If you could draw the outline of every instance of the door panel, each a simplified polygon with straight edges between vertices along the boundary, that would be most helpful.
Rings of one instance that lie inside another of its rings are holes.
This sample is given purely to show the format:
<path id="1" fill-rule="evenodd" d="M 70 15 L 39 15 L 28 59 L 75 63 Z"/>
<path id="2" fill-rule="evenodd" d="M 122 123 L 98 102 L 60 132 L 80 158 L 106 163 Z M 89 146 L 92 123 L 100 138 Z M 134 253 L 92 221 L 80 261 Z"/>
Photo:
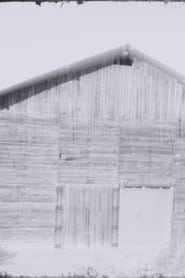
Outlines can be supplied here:
<path id="1" fill-rule="evenodd" d="M 55 238 L 57 247 L 74 245 L 79 246 L 109 246 L 117 244 L 116 227 L 118 227 L 117 222 L 117 216 L 114 212 L 120 210 L 115 207 L 119 205 L 119 190 L 113 187 L 88 185 L 67 185 L 69 186 L 58 187 L 57 192 L 56 221 Z"/>
<path id="2" fill-rule="evenodd" d="M 124 247 L 125 246 L 142 247 L 146 246 L 151 247 L 163 246 L 163 245 L 168 243 L 170 238 L 170 223 L 173 204 L 173 189 L 144 189 L 129 188 L 121 190 L 120 195 L 120 205 L 119 228 L 119 242 L 120 246 Z"/>

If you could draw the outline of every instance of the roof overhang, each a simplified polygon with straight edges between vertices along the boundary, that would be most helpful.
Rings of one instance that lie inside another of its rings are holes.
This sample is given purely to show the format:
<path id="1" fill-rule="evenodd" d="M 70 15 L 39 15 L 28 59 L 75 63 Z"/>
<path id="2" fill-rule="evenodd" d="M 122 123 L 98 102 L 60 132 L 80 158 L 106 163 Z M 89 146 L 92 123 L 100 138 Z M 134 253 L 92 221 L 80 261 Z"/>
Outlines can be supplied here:
<path id="1" fill-rule="evenodd" d="M 83 60 L 58 69 L 29 80 L 11 87 L 4 90 L 0 91 L 0 97 L 19 92 L 26 92 L 30 89 L 34 89 L 35 92 L 38 93 L 49 88 L 56 86 L 61 83 L 63 83 L 74 79 L 78 79 L 80 76 L 94 71 L 108 66 L 116 64 L 120 65 L 131 66 L 135 58 L 136 59 L 144 61 L 150 64 L 167 74 L 173 77 L 183 84 L 185 81 L 185 77 L 182 75 L 172 70 L 166 66 L 153 59 L 139 51 L 133 48 L 128 45 L 120 47 L 91 57 Z"/>

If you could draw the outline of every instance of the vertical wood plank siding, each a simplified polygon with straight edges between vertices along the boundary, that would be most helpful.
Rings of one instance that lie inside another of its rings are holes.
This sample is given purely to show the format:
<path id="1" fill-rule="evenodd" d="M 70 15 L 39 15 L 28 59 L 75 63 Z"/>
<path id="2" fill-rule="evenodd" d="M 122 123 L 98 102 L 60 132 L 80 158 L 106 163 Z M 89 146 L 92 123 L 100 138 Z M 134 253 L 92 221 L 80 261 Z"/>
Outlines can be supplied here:
<path id="1" fill-rule="evenodd" d="M 57 219 L 55 232 L 57 233 L 55 238 L 57 247 L 66 246 L 112 246 L 110 245 L 117 242 L 115 237 L 114 242 L 112 242 L 112 232 L 113 220 L 111 212 L 113 205 L 113 198 L 114 188 L 109 186 L 85 185 L 78 186 L 76 183 L 75 185 L 71 185 L 59 187 L 57 191 L 58 196 L 58 201 L 56 209 Z M 61 212 L 61 207 L 62 208 L 62 215 Z"/>
<path id="2" fill-rule="evenodd" d="M 169 75 L 142 61 L 135 59 L 131 66 L 114 65 L 100 69 L 51 88 L 40 93 L 34 92 L 34 87 L 29 91 L 6 96 L 1 104 L 0 123 L 0 238 L 29 240 L 41 238 L 54 243 L 54 233 L 57 245 L 74 243 L 78 244 L 83 241 L 96 243 L 100 241 L 106 244 L 112 242 L 116 243 L 117 233 L 116 212 L 117 208 L 111 202 L 103 214 L 98 214 L 95 195 L 100 191 L 99 197 L 107 200 L 100 199 L 100 203 L 106 206 L 111 197 L 113 188 L 121 186 L 174 186 L 175 192 L 172 234 L 175 239 L 177 233 L 185 231 L 185 183 L 185 96 L 184 85 Z M 105 230 L 93 224 L 92 230 L 98 231 L 88 236 L 84 233 L 88 228 L 85 219 L 87 211 L 83 202 L 85 194 L 91 200 L 89 204 L 89 212 L 93 214 L 95 223 L 99 223 L 101 219 L 107 217 L 106 232 L 102 240 L 100 233 Z M 80 224 L 76 222 L 75 212 L 83 215 Z M 59 190 L 56 195 L 56 188 L 65 188 L 63 192 Z M 81 233 L 75 233 L 77 226 L 81 229 Z M 67 221 L 69 216 L 71 220 L 70 225 Z M 73 207 L 69 206 L 69 202 L 73 202 Z"/>
<path id="3" fill-rule="evenodd" d="M 8 106 L 10 111 L 29 115 L 32 117 L 56 117 L 60 114 L 70 118 L 84 118 L 84 121 L 91 122 L 104 119 L 117 120 L 121 119 L 130 120 L 145 120 L 164 121 L 181 119 L 185 120 L 185 97 L 184 86 L 174 78 L 167 74 L 144 62 L 135 60 L 132 66 L 113 65 L 84 75 L 73 80 L 51 88 L 36 95 L 33 88 L 27 94 L 23 92 L 19 94 L 11 95 L 7 96 L 5 111 Z"/>

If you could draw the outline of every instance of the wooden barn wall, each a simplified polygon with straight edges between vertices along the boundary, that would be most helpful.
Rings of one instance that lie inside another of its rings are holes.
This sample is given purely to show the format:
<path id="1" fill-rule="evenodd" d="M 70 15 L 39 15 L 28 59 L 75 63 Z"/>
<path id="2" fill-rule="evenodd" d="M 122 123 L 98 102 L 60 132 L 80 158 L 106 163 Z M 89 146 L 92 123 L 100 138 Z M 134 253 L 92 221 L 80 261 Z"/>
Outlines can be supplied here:
<path id="1" fill-rule="evenodd" d="M 56 243 L 58 246 L 81 245 L 89 246 L 96 245 L 111 246 L 117 243 L 117 236 L 118 230 L 116 230 L 115 225 L 118 221 L 118 216 L 113 212 L 114 208 L 118 206 L 119 198 L 115 199 L 114 189 L 118 187 L 117 175 L 119 151 L 119 126 L 114 122 L 108 121 L 94 124 L 90 126 L 79 124 L 80 121 L 74 122 L 68 118 L 60 120 L 60 135 L 59 160 L 58 183 L 61 189 L 58 192 L 60 200 L 57 204 L 56 211 L 57 216 L 56 225 Z"/>
<path id="2" fill-rule="evenodd" d="M 184 213 L 185 209 L 185 122 L 181 122 L 180 126 L 178 121 L 172 122 L 154 122 L 150 121 L 137 123 L 138 122 L 122 121 L 120 126 L 119 149 L 118 179 L 121 185 L 127 187 L 132 186 L 141 188 L 144 186 L 154 188 L 167 187 L 172 186 L 174 189 L 174 196 L 173 213 L 171 221 L 171 240 L 172 246 L 179 245 L 185 242 L 184 234 L 185 232 L 185 217 Z"/>
<path id="3" fill-rule="evenodd" d="M 78 203 L 79 197 L 79 191 L 84 192 L 84 187 L 94 188 L 94 193 L 97 187 L 102 188 L 127 187 L 141 187 L 145 186 L 155 188 L 174 186 L 174 202 L 171 231 L 172 242 L 178 242 L 185 232 L 185 216 L 184 218 L 185 205 L 185 122 L 173 121 L 166 122 L 146 121 L 139 122 L 122 120 L 119 125 L 114 121 L 110 120 L 88 126 L 71 126 L 69 121 L 60 122 L 62 128 L 60 128 L 59 185 L 68 186 L 68 190 L 71 188 L 78 191 L 73 195 L 74 203 Z M 60 234 L 63 239 L 63 244 L 67 244 L 74 241 L 76 235 L 76 243 L 82 239 L 78 233 L 69 232 L 69 228 L 75 230 L 74 225 L 75 221 L 71 221 L 73 227 L 63 219 L 63 230 L 64 234 Z M 110 200 L 107 210 L 107 214 L 103 215 L 109 220 L 109 226 L 107 226 L 107 241 L 102 239 L 102 245 L 111 244 L 112 235 L 117 236 L 116 231 L 112 232 L 113 226 L 111 217 L 112 203 Z M 73 209 L 69 207 L 69 200 L 66 194 L 63 201 L 64 207 L 66 203 L 67 211 L 63 213 L 65 220 L 70 210 L 74 211 L 73 217 L 77 219 L 77 211 L 74 204 Z M 80 223 L 76 220 L 76 225 L 84 225 L 83 219 L 79 219 Z M 97 243 L 96 238 L 97 234 L 93 234 L 92 242 Z M 93 218 L 99 220 L 96 217 L 96 206 L 94 210 Z"/>
<path id="4" fill-rule="evenodd" d="M 18 241 L 48 240 L 53 241 L 53 228 L 55 219 L 54 215 L 55 205 L 55 189 L 57 181 L 57 177 L 56 173 L 58 154 L 58 128 L 55 120 L 48 120 L 40 119 L 34 120 L 24 117 L 18 117 L 15 115 L 0 113 L 0 238 L 1 242 L 11 239 Z"/>
<path id="5" fill-rule="evenodd" d="M 185 219 L 184 215 L 185 205 L 185 123 L 173 122 L 160 123 L 148 121 L 136 122 L 123 120 L 118 126 L 117 121 L 106 120 L 92 125 L 82 124 L 79 118 L 76 122 L 64 117 L 57 119 L 35 119 L 28 117 L 22 117 L 15 114 L 0 112 L 0 219 L 1 223 L 0 236 L 1 240 L 18 240 L 29 241 L 41 239 L 52 242 L 56 239 L 56 233 L 60 234 L 60 225 L 56 226 L 56 216 L 61 207 L 57 207 L 56 199 L 58 186 L 67 188 L 66 198 L 63 204 L 65 208 L 65 225 L 63 231 L 63 242 L 69 245 L 69 241 L 79 243 L 83 241 L 105 245 L 112 244 L 113 238 L 116 244 L 117 232 L 112 230 L 117 218 L 113 213 L 113 199 L 113 193 L 112 189 L 121 186 L 149 186 L 153 187 L 174 186 L 174 203 L 172 225 L 172 238 L 176 239 L 182 237 L 185 231 Z M 78 223 L 76 216 L 75 203 L 82 209 L 84 200 L 81 195 L 86 194 L 87 198 L 95 198 L 96 191 L 106 195 L 109 203 L 102 199 L 97 202 L 92 202 L 90 214 L 95 223 L 99 223 L 100 219 L 105 219 L 101 232 L 96 225 L 92 224 L 93 228 L 96 232 L 85 238 L 75 232 L 77 226 L 81 225 L 81 230 L 89 228 L 85 220 Z M 98 206 L 106 208 L 106 212 L 98 214 Z M 69 224 L 67 219 L 70 213 L 70 219 L 76 219 Z M 88 187 L 92 189 L 89 194 L 85 191 Z M 70 195 L 71 189 L 78 194 Z M 68 204 L 71 197 L 72 202 Z"/>
<path id="6" fill-rule="evenodd" d="M 109 121 L 105 122 L 97 123 L 91 126 L 84 125 L 76 123 L 73 124 L 69 119 L 60 120 L 60 125 L 59 168 L 59 184 L 98 184 L 114 185 L 117 181 L 118 156 L 119 148 L 118 150 L 119 136 L 119 126 L 114 122 Z"/>
<path id="7" fill-rule="evenodd" d="M 185 107 L 184 87 L 170 76 L 144 62 L 135 60 L 132 66 L 114 65 L 77 78 L 36 95 L 33 89 L 28 92 L 29 98 L 25 97 L 25 92 L 20 103 L 17 95 L 7 96 L 5 108 L 1 102 L 0 125 L 0 216 L 1 226 L 0 235 L 2 239 L 11 238 L 30 240 L 34 237 L 54 241 L 56 204 L 56 186 L 82 187 L 89 186 L 99 187 L 130 186 L 147 186 L 158 187 L 171 185 L 175 187 L 172 233 L 174 239 L 182 235 L 185 231 L 185 132 Z"/>
<path id="8" fill-rule="evenodd" d="M 129 122 L 123 121 L 121 125 L 119 142 L 119 166 L 118 171 L 119 179 L 127 186 L 158 186 L 156 187 L 173 185 L 175 177 L 175 148 L 177 142 L 181 140 L 179 131 L 178 122 L 170 123 L 143 122 L 139 124 L 135 122 Z"/>
<path id="9" fill-rule="evenodd" d="M 57 231 L 55 227 L 56 223 L 57 205 L 56 203 L 58 186 L 66 186 L 68 192 L 76 190 L 81 199 L 83 188 L 91 187 L 91 192 L 87 189 L 85 194 L 91 203 L 91 208 L 88 212 L 91 220 L 87 226 L 83 226 L 83 222 L 75 221 L 76 225 L 71 221 L 66 220 L 66 224 L 64 232 L 65 238 L 64 242 L 68 244 L 70 240 L 79 244 L 84 238 L 74 232 L 81 223 L 81 229 L 86 228 L 89 232 L 93 226 L 94 233 L 84 240 L 89 245 L 93 242 L 111 245 L 117 237 L 117 231 L 112 231 L 112 227 L 115 216 L 111 214 L 114 203 L 114 195 L 113 188 L 117 187 L 117 179 L 119 136 L 119 127 L 111 122 L 98 123 L 90 127 L 83 124 L 79 124 L 80 121 L 74 122 L 68 118 L 53 119 L 33 118 L 8 112 L 0 112 L 0 217 L 1 224 L 0 233 L 0 239 L 5 242 L 10 240 L 27 242 L 40 241 L 54 242 Z M 66 217 L 68 217 L 70 211 L 70 219 L 76 220 L 76 212 L 75 203 L 78 204 L 78 194 L 70 196 L 73 199 L 68 206 L 66 201 Z M 97 192 L 101 192 L 101 197 L 96 203 L 92 202 L 98 196 Z M 100 218 L 104 220 L 102 228 L 98 228 Z"/>
<path id="10" fill-rule="evenodd" d="M 107 119 L 116 120 L 120 119 L 131 120 L 174 120 L 178 119 L 185 120 L 185 94 L 183 85 L 176 80 L 176 79 L 146 62 L 135 59 L 134 63 L 130 66 L 116 65 L 109 66 L 81 76 L 78 76 L 72 80 L 59 85 L 51 88 L 38 94 L 34 90 L 34 83 L 28 92 L 24 91 L 13 95 L 7 96 L 1 104 L 0 109 L 8 109 L 11 111 L 29 115 L 33 117 L 55 117 L 59 114 L 72 118 L 83 118 L 87 121 L 93 122 L 95 120 Z"/>

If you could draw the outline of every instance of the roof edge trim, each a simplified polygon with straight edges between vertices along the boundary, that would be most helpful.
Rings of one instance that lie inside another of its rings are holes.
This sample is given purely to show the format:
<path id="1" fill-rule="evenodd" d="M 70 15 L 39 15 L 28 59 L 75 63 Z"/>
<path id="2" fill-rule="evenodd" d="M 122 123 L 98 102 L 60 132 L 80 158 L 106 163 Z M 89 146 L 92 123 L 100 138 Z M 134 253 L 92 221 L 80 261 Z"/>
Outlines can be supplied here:
<path id="1" fill-rule="evenodd" d="M 173 70 L 167 66 L 163 64 L 143 53 L 133 48 L 129 45 L 124 45 L 126 46 L 121 46 L 112 50 L 107 51 L 97 55 L 94 55 L 90 57 L 68 65 L 63 67 L 30 79 L 24 82 L 19 83 L 6 89 L 0 91 L 0 97 L 14 93 L 19 91 L 20 92 L 26 89 L 41 85 L 52 80 L 54 81 L 58 79 L 66 79 L 67 82 L 67 76 L 71 75 L 72 77 L 76 74 L 81 74 L 87 70 L 92 71 L 98 67 L 101 68 L 113 64 L 120 59 L 129 59 L 133 62 L 135 58 L 136 59 L 144 61 L 176 79 L 179 82 L 185 84 L 185 76 Z M 44 90 L 41 89 L 40 91 Z"/>
<path id="2" fill-rule="evenodd" d="M 76 73 L 81 73 L 88 69 L 92 69 L 96 67 L 97 65 L 101 65 L 101 67 L 104 67 L 109 65 L 114 64 L 115 60 L 122 58 L 127 58 L 128 60 L 128 52 L 126 47 L 119 47 L 112 50 L 107 51 L 97 55 L 94 55 L 89 58 L 84 59 L 79 61 L 62 67 L 34 78 L 32 78 L 24 82 L 19 83 L 15 85 L 0 91 L 0 97 L 9 94 L 19 91 L 21 91 L 27 88 L 44 83 L 48 80 L 55 80 L 55 79 L 64 77 L 71 74 L 72 76 Z"/>

